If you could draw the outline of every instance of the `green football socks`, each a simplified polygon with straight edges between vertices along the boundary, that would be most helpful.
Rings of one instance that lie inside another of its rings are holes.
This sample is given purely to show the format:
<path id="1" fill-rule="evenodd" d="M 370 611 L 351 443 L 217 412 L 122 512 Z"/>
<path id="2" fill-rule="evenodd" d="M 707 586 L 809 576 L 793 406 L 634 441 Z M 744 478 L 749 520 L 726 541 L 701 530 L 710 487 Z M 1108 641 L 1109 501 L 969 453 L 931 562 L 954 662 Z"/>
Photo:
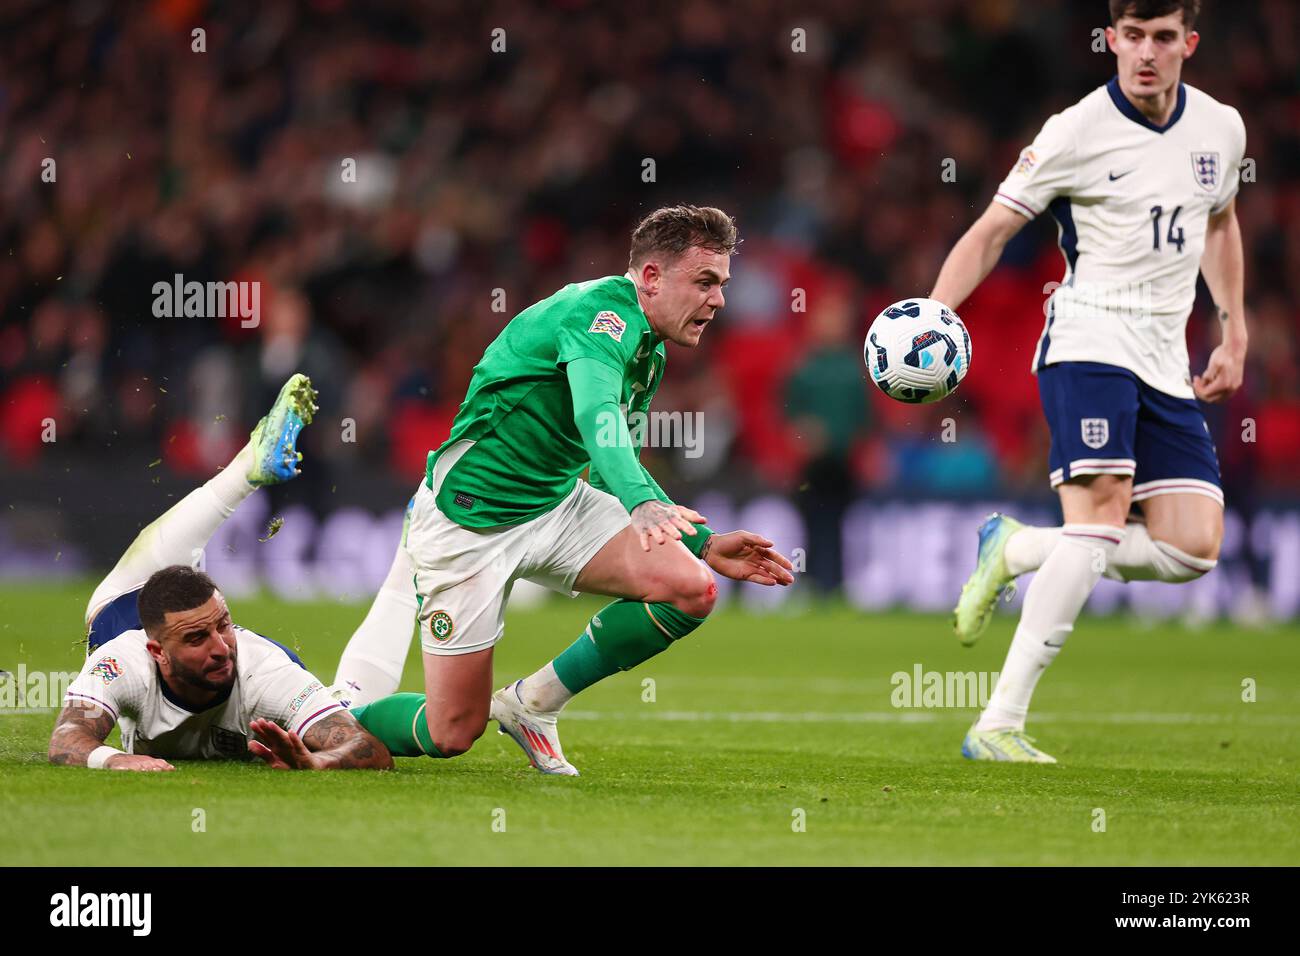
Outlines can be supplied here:
<path id="1" fill-rule="evenodd" d="M 648 603 L 625 600 L 614 601 L 593 617 L 582 635 L 553 661 L 556 676 L 573 695 L 616 672 L 630 669 L 667 649 L 674 642 L 697 628 L 705 620 L 685 614 L 668 603 Z"/>
<path id="2" fill-rule="evenodd" d="M 426 699 L 424 694 L 406 692 L 391 695 L 353 709 L 351 713 L 363 727 L 385 745 L 393 756 L 427 756 L 438 758 L 443 757 L 432 741 L 425 714 Z"/>

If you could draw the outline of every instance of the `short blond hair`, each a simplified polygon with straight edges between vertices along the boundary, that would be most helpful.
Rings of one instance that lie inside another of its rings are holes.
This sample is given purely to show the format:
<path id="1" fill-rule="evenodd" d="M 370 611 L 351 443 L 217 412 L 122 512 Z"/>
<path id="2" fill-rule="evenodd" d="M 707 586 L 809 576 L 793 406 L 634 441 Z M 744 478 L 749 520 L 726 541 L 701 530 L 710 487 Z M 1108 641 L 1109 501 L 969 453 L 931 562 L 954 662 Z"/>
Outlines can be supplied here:
<path id="1" fill-rule="evenodd" d="M 691 248 L 698 247 L 715 252 L 733 254 L 740 241 L 734 219 L 718 208 L 683 204 L 656 209 L 643 218 L 633 232 L 628 263 L 634 268 L 642 264 L 655 254 L 665 254 L 671 259 L 675 259 Z"/>

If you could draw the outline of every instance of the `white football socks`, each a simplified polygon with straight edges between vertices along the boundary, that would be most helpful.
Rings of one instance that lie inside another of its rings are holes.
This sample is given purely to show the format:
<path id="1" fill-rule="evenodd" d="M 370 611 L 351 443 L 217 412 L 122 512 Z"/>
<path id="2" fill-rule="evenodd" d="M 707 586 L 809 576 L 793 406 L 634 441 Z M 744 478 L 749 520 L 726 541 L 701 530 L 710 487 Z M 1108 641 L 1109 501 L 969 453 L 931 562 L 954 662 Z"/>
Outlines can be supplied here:
<path id="1" fill-rule="evenodd" d="M 226 467 L 207 482 L 204 487 L 212 493 L 223 510 L 223 519 L 233 513 L 236 507 L 256 489 L 246 478 L 254 463 L 253 457 L 254 451 L 251 442 L 243 447 Z"/>
<path id="2" fill-rule="evenodd" d="M 552 663 L 548 662 L 544 667 L 523 680 L 518 689 L 519 697 L 529 709 L 545 713 L 558 712 L 575 695 L 559 680 Z"/>
<path id="3" fill-rule="evenodd" d="M 1171 583 L 1181 583 L 1196 579 L 1214 568 L 1217 561 L 1191 556 L 1167 542 L 1152 539 L 1144 523 L 1132 522 L 1126 525 L 1124 539 L 1107 565 L 1105 576 L 1117 581 L 1156 580 Z M 1009 572 L 1017 576 L 1040 568 L 1060 539 L 1062 529 L 1058 527 L 1047 528 L 1027 526 L 1007 539 L 1004 557 Z"/>
<path id="4" fill-rule="evenodd" d="M 203 550 L 214 533 L 242 501 L 255 490 L 246 477 L 252 461 L 252 445 L 246 445 L 223 471 L 192 492 L 140 532 L 113 569 L 94 591 L 87 607 L 86 619 L 88 623 L 102 605 L 119 596 L 142 586 L 153 573 L 168 565 L 200 566 L 203 562 Z"/>
<path id="5" fill-rule="evenodd" d="M 1216 566 L 1218 561 L 1192 556 L 1166 542 L 1152 539 L 1145 525 L 1131 522 L 1126 528 L 1125 541 L 1117 548 L 1106 575 L 1120 581 L 1155 580 L 1172 583 L 1182 583 L 1199 578 Z"/>
<path id="6" fill-rule="evenodd" d="M 341 657 L 332 689 L 356 707 L 390 695 L 397 690 L 412 641 L 418 606 L 413 580 L 414 571 L 405 547 L 399 544 L 389 571 L 363 621 L 351 637 Z"/>
<path id="7" fill-rule="evenodd" d="M 1016 576 L 1039 569 L 1060 540 L 1062 528 L 1058 527 L 1043 527 L 1025 526 L 1007 539 L 1004 552 L 1004 560 L 1009 572 Z"/>
<path id="8" fill-rule="evenodd" d="M 1125 537 L 1125 530 L 1105 525 L 1066 524 L 1060 531 L 1058 543 L 1042 564 L 1027 591 L 1020 619 L 995 690 L 975 726 L 978 731 L 1009 729 L 1022 730 L 1032 694 L 1040 676 L 1060 651 L 1087 599 Z"/>

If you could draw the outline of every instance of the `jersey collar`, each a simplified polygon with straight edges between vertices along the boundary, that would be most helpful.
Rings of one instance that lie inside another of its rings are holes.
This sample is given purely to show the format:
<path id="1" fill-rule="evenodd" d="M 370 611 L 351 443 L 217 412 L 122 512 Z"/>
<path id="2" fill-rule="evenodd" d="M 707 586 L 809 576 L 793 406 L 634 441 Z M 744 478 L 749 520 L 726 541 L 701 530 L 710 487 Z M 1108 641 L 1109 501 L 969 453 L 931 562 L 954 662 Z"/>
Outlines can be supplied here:
<path id="1" fill-rule="evenodd" d="M 1176 105 L 1167 123 L 1162 126 L 1152 123 L 1124 94 L 1120 87 L 1117 74 L 1107 83 L 1107 89 L 1112 100 L 1118 110 L 1127 118 L 1148 129 L 1161 134 L 1167 131 L 1180 119 L 1186 104 L 1186 86 L 1180 81 L 1178 88 Z"/>

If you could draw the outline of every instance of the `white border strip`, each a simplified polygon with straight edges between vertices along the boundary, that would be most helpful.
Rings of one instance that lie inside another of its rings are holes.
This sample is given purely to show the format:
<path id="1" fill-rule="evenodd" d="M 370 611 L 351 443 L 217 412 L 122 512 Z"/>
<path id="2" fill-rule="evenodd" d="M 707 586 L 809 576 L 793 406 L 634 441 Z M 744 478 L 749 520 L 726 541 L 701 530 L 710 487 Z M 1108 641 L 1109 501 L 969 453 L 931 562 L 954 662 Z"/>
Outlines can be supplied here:
<path id="1" fill-rule="evenodd" d="M 1163 479 L 1135 484 L 1133 488 L 1132 500 L 1137 501 L 1164 494 L 1193 494 L 1205 496 L 1217 501 L 1221 505 L 1225 504 L 1221 488 L 1213 483 L 1198 479 L 1182 478 L 1174 479 Z"/>
<path id="2" fill-rule="evenodd" d="M 1134 476 L 1136 463 L 1133 459 L 1078 459 L 1070 462 L 1068 467 L 1071 475 L 1071 479 L 1081 476 L 1104 474 L 1112 474 L 1124 476 Z M 1057 469 L 1049 473 L 1049 482 L 1053 488 L 1064 482 L 1064 469 Z"/>
<path id="3" fill-rule="evenodd" d="M 1104 466 L 1105 467 L 1126 467 L 1131 470 L 1135 469 L 1137 463 L 1132 459 L 1079 459 L 1071 461 L 1069 465 L 1071 471 L 1084 467 Z"/>

